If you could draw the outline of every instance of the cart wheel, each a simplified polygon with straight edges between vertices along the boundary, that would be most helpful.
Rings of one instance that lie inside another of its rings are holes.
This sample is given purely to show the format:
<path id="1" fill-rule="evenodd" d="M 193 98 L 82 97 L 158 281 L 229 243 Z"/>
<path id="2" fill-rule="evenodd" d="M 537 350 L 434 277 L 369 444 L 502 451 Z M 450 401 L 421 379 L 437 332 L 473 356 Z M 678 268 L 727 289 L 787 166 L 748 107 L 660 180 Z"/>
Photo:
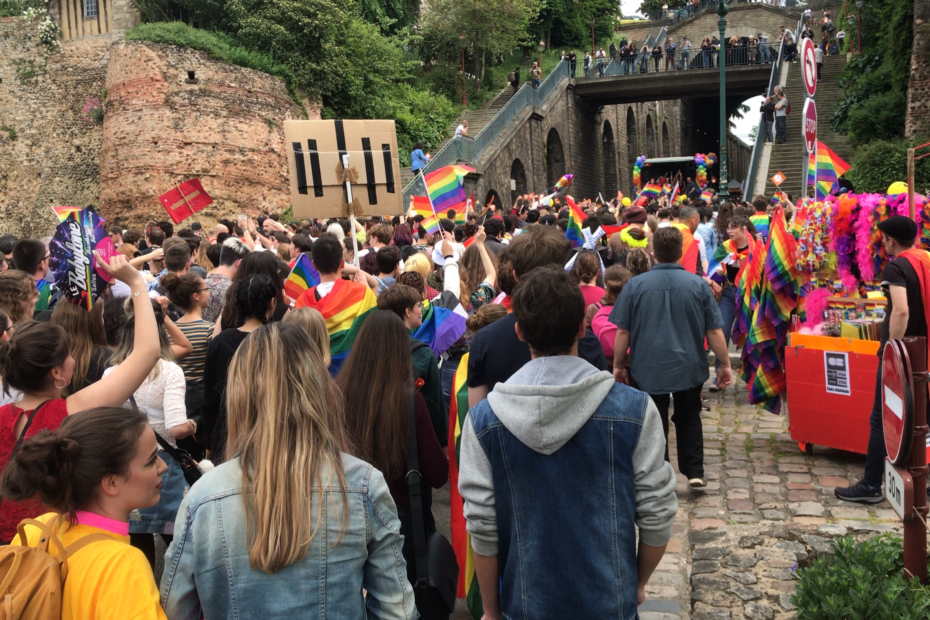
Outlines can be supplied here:
<path id="1" fill-rule="evenodd" d="M 813 456 L 813 444 L 799 441 L 798 444 L 800 450 L 807 456 Z"/>

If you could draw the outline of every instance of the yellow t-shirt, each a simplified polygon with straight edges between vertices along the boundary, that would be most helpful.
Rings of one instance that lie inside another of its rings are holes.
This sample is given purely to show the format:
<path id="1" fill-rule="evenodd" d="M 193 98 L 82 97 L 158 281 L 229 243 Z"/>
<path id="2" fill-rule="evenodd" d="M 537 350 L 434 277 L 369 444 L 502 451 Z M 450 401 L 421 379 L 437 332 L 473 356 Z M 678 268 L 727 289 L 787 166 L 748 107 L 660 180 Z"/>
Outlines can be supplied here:
<path id="1" fill-rule="evenodd" d="M 123 536 L 101 529 L 81 524 L 70 526 L 66 523 L 56 533 L 65 547 L 90 534 L 104 533 L 114 537 L 114 541 L 99 541 L 86 546 L 68 560 L 69 570 L 63 593 L 62 620 L 166 620 L 150 565 L 141 551 L 130 546 L 128 536 Z M 36 546 L 41 530 L 33 526 L 26 526 L 26 535 L 30 546 Z M 48 513 L 36 519 L 47 524 L 61 515 L 54 513 Z M 21 545 L 18 535 L 11 544 Z M 49 551 L 58 553 L 52 544 Z"/>

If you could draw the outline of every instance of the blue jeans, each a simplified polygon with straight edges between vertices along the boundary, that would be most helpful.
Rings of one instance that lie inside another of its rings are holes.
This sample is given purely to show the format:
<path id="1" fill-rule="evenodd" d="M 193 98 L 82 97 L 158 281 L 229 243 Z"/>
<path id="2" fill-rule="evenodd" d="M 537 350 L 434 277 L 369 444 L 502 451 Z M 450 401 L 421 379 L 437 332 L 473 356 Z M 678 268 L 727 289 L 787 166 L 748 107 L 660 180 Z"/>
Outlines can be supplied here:
<path id="1" fill-rule="evenodd" d="M 882 360 L 879 358 L 873 407 L 870 417 L 870 431 L 864 475 L 861 482 L 873 487 L 881 487 L 884 475 L 884 461 L 887 453 L 884 441 L 882 415 Z"/>
<path id="2" fill-rule="evenodd" d="M 591 70 L 590 66 L 585 66 L 583 69 L 585 79 L 586 78 L 590 78 L 591 76 Z"/>
<path id="3" fill-rule="evenodd" d="M 537 89 L 539 88 L 541 84 L 541 80 L 537 79 L 532 79 L 532 88 Z"/>
<path id="4" fill-rule="evenodd" d="M 760 56 L 761 62 L 766 63 L 771 62 L 771 57 L 769 48 L 767 43 L 759 43 L 758 47 Z"/>
<path id="5" fill-rule="evenodd" d="M 682 51 L 681 53 L 682 65 L 682 69 L 690 69 L 690 64 L 691 56 L 690 51 Z"/>
<path id="6" fill-rule="evenodd" d="M 765 131 L 765 138 L 766 142 L 774 142 L 773 133 L 773 125 L 774 121 L 769 121 L 764 121 Z"/>
<path id="7" fill-rule="evenodd" d="M 786 116 L 775 116 L 776 138 L 783 142 L 787 140 Z"/>
<path id="8" fill-rule="evenodd" d="M 702 67 L 710 67 L 710 52 L 705 50 L 701 52 L 702 60 Z"/>
<path id="9" fill-rule="evenodd" d="M 447 403 L 450 401 L 452 394 L 454 379 L 455 374 L 460 364 L 461 359 L 450 359 L 444 360 L 440 368 L 440 372 L 443 396 Z"/>
<path id="10" fill-rule="evenodd" d="M 722 327 L 727 345 L 730 345 L 732 328 L 735 320 L 735 307 L 736 303 L 735 299 L 736 287 L 733 285 L 728 285 L 723 290 L 718 304 L 723 323 Z M 715 360 L 715 372 L 719 366 L 719 360 Z"/>
<path id="11" fill-rule="evenodd" d="M 621 62 L 621 75 L 625 75 L 629 74 L 630 64 L 630 62 L 628 58 L 624 58 Z"/>

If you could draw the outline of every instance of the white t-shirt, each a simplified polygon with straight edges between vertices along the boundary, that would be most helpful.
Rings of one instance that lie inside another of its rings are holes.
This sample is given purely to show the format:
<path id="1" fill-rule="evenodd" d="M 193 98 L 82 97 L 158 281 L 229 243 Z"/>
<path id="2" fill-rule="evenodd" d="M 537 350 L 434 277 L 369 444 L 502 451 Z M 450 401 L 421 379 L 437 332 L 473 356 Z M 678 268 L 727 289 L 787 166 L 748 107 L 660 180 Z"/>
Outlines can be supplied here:
<path id="1" fill-rule="evenodd" d="M 331 282 L 321 282 L 318 286 L 317 284 L 316 290 L 319 294 L 321 298 L 324 297 L 331 292 L 335 284 L 335 281 Z"/>
<path id="2" fill-rule="evenodd" d="M 605 58 L 605 52 L 602 50 L 598 50 L 596 53 L 596 58 Z"/>
<path id="3" fill-rule="evenodd" d="M 465 126 L 461 124 L 456 128 L 455 133 L 455 137 L 461 137 L 466 135 L 466 131 Z"/>
<path id="4" fill-rule="evenodd" d="M 823 52 L 820 46 L 815 46 L 815 59 L 817 64 L 822 64 L 824 61 Z"/>
<path id="5" fill-rule="evenodd" d="M 183 371 L 176 363 L 160 359 L 156 366 L 158 373 L 157 377 L 149 376 L 133 394 L 139 410 L 146 414 L 154 430 L 173 447 L 177 447 L 176 441 L 171 435 L 168 429 L 185 424 L 188 418 L 185 402 L 186 382 Z M 109 375 L 117 367 L 110 367 L 105 370 L 103 376 Z"/>

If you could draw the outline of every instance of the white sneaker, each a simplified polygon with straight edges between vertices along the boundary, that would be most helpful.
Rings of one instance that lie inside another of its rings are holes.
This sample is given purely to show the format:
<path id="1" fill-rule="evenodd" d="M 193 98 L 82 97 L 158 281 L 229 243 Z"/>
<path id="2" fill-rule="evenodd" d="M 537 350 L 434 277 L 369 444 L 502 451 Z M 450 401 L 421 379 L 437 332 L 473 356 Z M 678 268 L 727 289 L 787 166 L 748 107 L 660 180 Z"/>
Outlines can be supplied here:
<path id="1" fill-rule="evenodd" d="M 694 489 L 700 489 L 706 487 L 706 483 L 703 479 L 699 478 L 693 478 L 688 480 L 689 488 Z"/>

